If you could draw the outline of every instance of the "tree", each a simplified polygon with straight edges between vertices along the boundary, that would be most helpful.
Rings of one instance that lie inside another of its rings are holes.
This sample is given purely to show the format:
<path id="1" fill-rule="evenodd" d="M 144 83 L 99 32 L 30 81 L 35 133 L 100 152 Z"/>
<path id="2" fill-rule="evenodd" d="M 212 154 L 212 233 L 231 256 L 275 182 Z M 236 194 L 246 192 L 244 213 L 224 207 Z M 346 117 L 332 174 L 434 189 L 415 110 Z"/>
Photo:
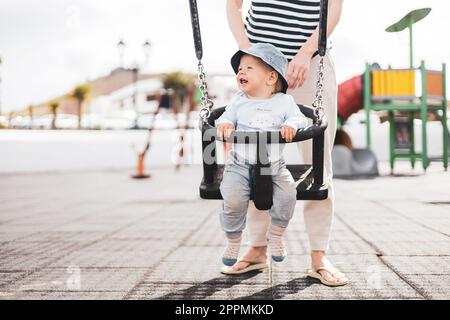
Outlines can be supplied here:
<path id="1" fill-rule="evenodd" d="M 169 100 L 172 110 L 176 113 L 180 112 L 183 106 L 186 99 L 192 91 L 195 82 L 195 78 L 193 75 L 180 72 L 174 72 L 163 75 L 163 87 L 166 89 L 170 89 L 174 92 Z M 185 129 L 189 126 L 190 105 L 184 110 L 186 117 L 184 128 L 178 127 L 181 129 L 179 133 L 179 142 L 178 157 L 176 161 L 175 169 L 179 171 L 185 152 L 184 143 L 184 139 Z M 190 100 L 188 104 L 190 104 Z"/>
<path id="2" fill-rule="evenodd" d="M 74 89 L 71 96 L 77 100 L 77 107 L 78 125 L 78 129 L 81 129 L 82 111 L 83 103 L 87 100 L 90 95 L 91 91 L 91 87 L 90 83 L 84 83 L 86 84 L 79 85 Z"/>
<path id="3" fill-rule="evenodd" d="M 12 111 L 10 111 L 8 115 L 8 128 L 12 128 L 12 120 L 14 116 L 14 112 Z"/>
<path id="4" fill-rule="evenodd" d="M 54 101 L 50 103 L 50 108 L 53 116 L 51 125 L 51 129 L 54 130 L 56 129 L 56 122 L 57 114 L 57 110 L 59 106 L 59 102 L 55 101 Z"/>
<path id="5" fill-rule="evenodd" d="M 163 83 L 163 87 L 166 89 L 172 89 L 174 93 L 172 98 L 172 102 L 175 103 L 174 109 L 178 112 L 178 104 L 183 105 L 185 99 L 188 93 L 190 88 L 191 88 L 195 81 L 195 76 L 177 71 L 165 74 L 162 79 Z"/>
<path id="6" fill-rule="evenodd" d="M 30 129 L 32 129 L 33 125 L 33 111 L 34 107 L 33 105 L 29 105 L 27 108 L 29 114 L 30 120 Z"/>

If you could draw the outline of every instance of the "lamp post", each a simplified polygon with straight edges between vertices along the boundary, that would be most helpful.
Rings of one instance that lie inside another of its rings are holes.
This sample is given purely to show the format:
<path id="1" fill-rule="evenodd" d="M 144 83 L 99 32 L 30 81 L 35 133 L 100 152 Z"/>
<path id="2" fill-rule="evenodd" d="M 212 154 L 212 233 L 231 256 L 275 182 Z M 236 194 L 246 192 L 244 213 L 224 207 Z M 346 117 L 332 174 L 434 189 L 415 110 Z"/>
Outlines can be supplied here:
<path id="1" fill-rule="evenodd" d="M 139 179 L 143 179 L 148 178 L 151 176 L 145 171 L 144 166 L 145 160 L 145 156 L 150 147 L 150 140 L 151 132 L 152 128 L 149 128 L 149 135 L 144 149 L 138 155 L 138 159 L 137 172 L 134 174 L 132 174 L 132 178 Z M 136 62 L 134 67 L 130 70 L 133 72 L 134 91 L 133 100 L 133 104 L 136 114 L 134 125 L 134 129 L 139 129 L 138 123 L 138 119 L 137 100 L 138 90 L 137 86 L 137 82 L 139 78 L 139 64 Z M 146 66 L 148 62 L 149 53 L 151 45 L 147 39 L 143 44 L 144 56 L 145 54 L 144 66 Z"/>
<path id="2" fill-rule="evenodd" d="M 124 54 L 125 46 L 126 46 L 125 42 L 121 39 L 117 44 L 118 54 L 119 52 L 119 67 L 123 67 L 124 65 Z"/>
<path id="3" fill-rule="evenodd" d="M 139 74 L 139 67 L 137 63 L 136 63 L 134 67 L 131 70 L 133 74 L 133 84 L 134 88 L 133 99 L 133 106 L 135 113 L 135 115 L 133 129 L 137 129 L 139 128 L 138 121 L 139 116 L 137 115 L 139 114 L 137 106 L 138 90 L 137 85 Z"/>
<path id="4" fill-rule="evenodd" d="M 132 102 L 133 108 L 135 112 L 135 117 L 133 127 L 133 129 L 139 129 L 138 122 L 139 115 L 138 106 L 138 90 L 137 83 L 139 79 L 139 75 L 141 67 L 140 67 L 138 62 L 135 62 L 134 66 L 126 70 L 133 72 L 132 73 L 132 79 L 133 87 L 134 94 L 133 92 Z M 119 54 L 119 58 L 120 66 L 123 67 L 124 65 L 124 53 L 126 45 L 122 39 L 117 43 L 117 47 Z M 143 44 L 143 49 L 145 58 L 144 62 L 144 66 L 147 65 L 151 44 L 147 39 Z"/>
<path id="5" fill-rule="evenodd" d="M 146 40 L 143 45 L 144 56 L 145 56 L 144 65 L 145 67 L 148 63 L 149 57 L 150 52 L 151 44 L 148 40 Z"/>
<path id="6" fill-rule="evenodd" d="M 136 61 L 134 68 L 132 69 L 133 73 L 134 89 L 133 106 L 136 113 L 135 118 L 134 129 L 139 129 L 138 121 L 139 115 L 139 111 L 137 106 L 138 92 L 137 81 L 138 83 L 139 77 L 140 67 L 138 63 Z M 147 64 L 151 46 L 150 42 L 147 40 L 142 44 L 144 55 L 144 68 Z"/>

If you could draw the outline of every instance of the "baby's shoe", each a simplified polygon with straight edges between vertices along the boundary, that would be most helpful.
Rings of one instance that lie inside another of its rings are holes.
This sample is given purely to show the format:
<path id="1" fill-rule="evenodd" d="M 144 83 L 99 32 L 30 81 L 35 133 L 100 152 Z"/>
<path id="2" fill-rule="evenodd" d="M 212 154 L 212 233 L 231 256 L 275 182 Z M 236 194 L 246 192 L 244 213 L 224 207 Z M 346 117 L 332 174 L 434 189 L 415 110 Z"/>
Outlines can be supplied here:
<path id="1" fill-rule="evenodd" d="M 285 258 L 287 254 L 287 253 L 284 246 L 283 239 L 283 235 L 285 228 L 275 226 L 271 225 L 269 230 L 269 234 L 268 241 L 271 254 L 272 258 L 275 262 L 282 262 Z"/>
<path id="2" fill-rule="evenodd" d="M 234 239 L 228 239 L 227 247 L 226 248 L 223 254 L 222 259 L 223 264 L 227 266 L 233 266 L 237 261 L 237 260 L 239 253 L 241 242 L 241 237 Z"/>

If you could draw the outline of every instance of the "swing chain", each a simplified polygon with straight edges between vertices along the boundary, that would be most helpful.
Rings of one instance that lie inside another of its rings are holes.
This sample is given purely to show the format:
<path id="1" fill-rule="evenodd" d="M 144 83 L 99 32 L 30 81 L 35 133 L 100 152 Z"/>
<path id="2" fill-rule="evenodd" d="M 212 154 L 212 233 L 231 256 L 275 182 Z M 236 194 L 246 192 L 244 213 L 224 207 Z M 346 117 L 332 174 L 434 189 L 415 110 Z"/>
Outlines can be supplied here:
<path id="1" fill-rule="evenodd" d="M 198 73 L 199 87 L 201 94 L 201 108 L 199 112 L 199 114 L 204 123 L 206 123 L 210 115 L 212 107 L 213 107 L 213 102 L 209 99 L 208 94 L 207 84 L 206 80 L 206 76 L 204 72 L 204 67 L 201 61 L 199 59 L 198 68 Z"/>
<path id="2" fill-rule="evenodd" d="M 314 109 L 315 107 L 315 114 L 317 118 L 315 122 L 320 125 L 324 114 L 323 103 L 323 93 L 324 71 L 324 58 L 325 57 L 321 56 L 317 72 L 316 93 L 315 98 L 313 104 Z"/>

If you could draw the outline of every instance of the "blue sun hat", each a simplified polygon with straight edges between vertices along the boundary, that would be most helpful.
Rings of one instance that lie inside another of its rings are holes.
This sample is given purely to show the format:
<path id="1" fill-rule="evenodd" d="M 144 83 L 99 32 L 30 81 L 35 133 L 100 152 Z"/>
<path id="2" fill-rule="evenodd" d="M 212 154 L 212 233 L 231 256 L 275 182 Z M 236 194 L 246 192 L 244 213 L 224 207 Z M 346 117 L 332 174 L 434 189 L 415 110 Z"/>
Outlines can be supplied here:
<path id="1" fill-rule="evenodd" d="M 236 74 L 238 73 L 239 66 L 241 58 L 244 54 L 248 54 L 261 59 L 263 61 L 277 71 L 281 78 L 282 82 L 282 92 L 286 93 L 288 86 L 288 84 L 285 78 L 285 75 L 288 64 L 287 58 L 283 55 L 281 51 L 271 44 L 265 43 L 256 43 L 249 48 L 237 51 L 231 58 L 231 64 L 233 69 Z"/>

